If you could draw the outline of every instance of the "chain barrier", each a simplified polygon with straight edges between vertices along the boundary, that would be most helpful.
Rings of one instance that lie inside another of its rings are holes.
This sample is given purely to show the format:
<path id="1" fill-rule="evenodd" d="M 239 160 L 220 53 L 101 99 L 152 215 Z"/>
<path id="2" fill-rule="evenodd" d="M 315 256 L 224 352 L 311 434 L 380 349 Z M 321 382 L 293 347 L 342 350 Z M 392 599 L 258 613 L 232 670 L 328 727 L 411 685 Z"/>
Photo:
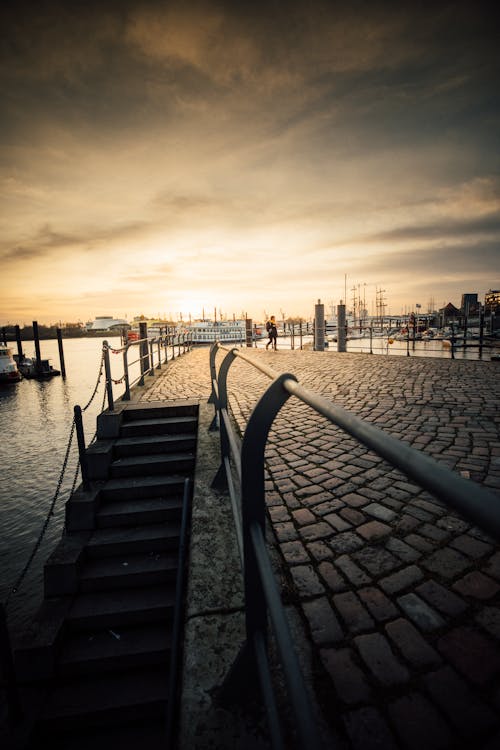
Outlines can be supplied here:
<path id="1" fill-rule="evenodd" d="M 60 493 L 64 477 L 67 467 L 76 426 L 74 416 L 71 425 L 69 437 L 61 471 L 57 484 L 55 493 L 50 504 L 48 512 L 39 535 L 28 559 L 16 582 L 8 594 L 4 603 L 6 609 L 13 594 L 17 593 L 42 542 L 51 518 L 54 514 L 55 505 Z M 92 403 L 98 391 L 104 367 L 104 351 L 101 355 L 99 371 L 95 387 L 89 400 L 86 405 L 82 408 L 82 412 L 86 411 Z M 70 493 L 72 495 L 76 486 L 80 466 L 78 460 L 75 472 Z M 101 411 L 103 411 L 104 407 L 106 392 L 104 392 L 104 396 Z M 97 434 L 97 430 L 92 439 L 93 442 Z"/>

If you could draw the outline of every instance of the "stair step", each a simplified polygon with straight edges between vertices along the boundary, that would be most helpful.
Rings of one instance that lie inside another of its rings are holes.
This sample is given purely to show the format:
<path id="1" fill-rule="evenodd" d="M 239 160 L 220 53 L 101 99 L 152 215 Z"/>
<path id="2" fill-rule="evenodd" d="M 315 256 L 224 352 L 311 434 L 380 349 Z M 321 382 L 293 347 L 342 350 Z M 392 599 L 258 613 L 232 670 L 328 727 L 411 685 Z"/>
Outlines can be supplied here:
<path id="1" fill-rule="evenodd" d="M 168 475 L 159 475 L 144 477 L 126 477 L 109 479 L 102 486 L 100 493 L 103 500 L 118 500 L 135 498 L 171 495 L 178 493 L 182 493 L 185 479 L 185 476 L 170 474 Z"/>
<path id="2" fill-rule="evenodd" d="M 196 417 L 164 417 L 162 418 L 135 419 L 130 422 L 123 422 L 120 431 L 120 437 L 124 438 L 128 437 L 148 435 L 171 435 L 177 433 L 193 432 L 196 428 L 198 421 Z"/>
<path id="3" fill-rule="evenodd" d="M 51 731 L 59 732 L 66 729 L 100 725 L 151 717 L 166 712 L 168 688 L 168 673 L 164 667 L 157 670 L 150 668 L 134 671 L 127 675 L 119 674 L 102 675 L 65 681 L 56 688 L 47 702 L 42 720 L 42 730 L 50 724 Z"/>
<path id="4" fill-rule="evenodd" d="M 181 416 L 177 417 L 152 418 L 134 419 L 131 421 L 124 421 L 120 429 L 120 437 L 144 436 L 157 434 L 162 435 L 168 434 L 193 432 L 196 428 L 197 424 L 197 417 L 193 416 Z"/>
<path id="5" fill-rule="evenodd" d="M 179 450 L 193 450 L 196 446 L 196 435 L 193 433 L 182 433 L 177 435 L 173 434 L 144 436 L 138 437 L 118 438 L 114 443 L 114 455 L 118 458 L 134 455 L 150 455 L 153 451 L 155 454 L 162 453 L 176 452 Z"/>
<path id="6" fill-rule="evenodd" d="M 151 623 L 166 620 L 172 616 L 175 599 L 175 583 L 160 586 L 132 589 L 123 589 L 115 591 L 99 591 L 79 594 L 75 599 L 68 615 L 68 624 L 71 630 L 92 630 L 110 629 L 116 631 L 123 627 L 145 622 Z"/>
<path id="7" fill-rule="evenodd" d="M 178 548 L 180 528 L 180 522 L 173 521 L 168 523 L 144 525 L 140 527 L 119 527 L 96 529 L 93 533 L 86 547 L 87 554 L 89 558 L 107 557 L 121 555 L 129 555 L 144 552 L 163 552 Z"/>
<path id="8" fill-rule="evenodd" d="M 166 724 L 164 716 L 158 716 L 148 716 L 146 721 L 142 718 L 131 721 L 120 720 L 119 725 L 105 726 L 92 726 L 78 727 L 78 731 L 72 731 L 68 728 L 57 736 L 57 746 L 53 742 L 55 733 L 54 727 L 50 727 L 50 749 L 67 750 L 109 750 L 114 747 L 123 750 L 136 750 L 140 747 L 150 750 L 166 750 Z M 40 739 L 38 736 L 26 750 L 40 750 Z"/>
<path id="9" fill-rule="evenodd" d="M 165 474 L 172 472 L 179 473 L 193 471 L 195 458 L 194 453 L 184 452 L 180 453 L 176 453 L 130 456 L 119 458 L 112 462 L 110 469 L 112 478 L 147 476 Z"/>
<path id="10" fill-rule="evenodd" d="M 126 628 L 120 628 L 118 632 L 111 630 L 103 630 L 95 633 L 77 632 L 69 634 L 59 655 L 58 671 L 61 675 L 92 674 L 98 671 L 107 671 L 133 668 L 138 666 L 153 665 L 160 662 L 167 663 L 170 656 L 172 629 L 168 624 L 162 622 Z"/>
<path id="11" fill-rule="evenodd" d="M 188 416 L 197 417 L 199 409 L 198 400 L 181 400 L 183 401 L 171 402 L 160 401 L 154 402 L 145 402 L 126 405 L 123 411 L 123 421 L 128 422 L 143 419 L 155 419 L 169 417 L 181 417 Z"/>
<path id="12" fill-rule="evenodd" d="M 126 526 L 159 523 L 180 519 L 182 511 L 182 498 L 178 496 L 143 498 L 111 502 L 101 505 L 96 518 L 97 527 L 101 528 L 117 526 Z"/>
<path id="13" fill-rule="evenodd" d="M 157 552 L 155 553 L 148 553 L 91 559 L 86 560 L 83 565 L 80 577 L 80 589 L 84 592 L 141 586 L 148 586 L 162 583 L 173 579 L 176 574 L 179 556 L 175 553 Z"/>

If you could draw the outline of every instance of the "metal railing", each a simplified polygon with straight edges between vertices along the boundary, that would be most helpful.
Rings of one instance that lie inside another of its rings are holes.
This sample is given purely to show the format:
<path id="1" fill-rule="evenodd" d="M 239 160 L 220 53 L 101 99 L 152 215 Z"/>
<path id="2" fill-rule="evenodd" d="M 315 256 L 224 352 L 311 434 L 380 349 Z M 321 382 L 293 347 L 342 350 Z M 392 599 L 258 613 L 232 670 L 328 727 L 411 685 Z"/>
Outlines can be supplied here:
<path id="1" fill-rule="evenodd" d="M 191 350 L 193 344 L 191 334 L 183 332 L 172 332 L 153 338 L 145 338 L 129 341 L 119 349 L 112 348 L 107 341 L 103 341 L 103 349 L 108 407 L 110 411 L 114 411 L 114 402 L 113 385 L 124 383 L 125 390 L 121 397 L 125 402 L 131 399 L 131 389 L 136 385 L 144 386 L 146 376 L 154 376 L 154 371 L 161 369 L 162 365 L 186 352 Z M 123 360 L 123 375 L 118 379 L 112 377 L 111 368 L 110 354 L 122 354 Z M 130 361 L 130 352 L 134 351 L 135 346 L 138 351 L 138 356 Z M 138 365 L 139 374 L 131 378 L 134 365 Z"/>
<path id="2" fill-rule="evenodd" d="M 265 541 L 265 524 L 266 512 L 264 470 L 265 448 L 270 429 L 281 408 L 290 397 L 294 396 L 388 461 L 417 483 L 489 534 L 500 539 L 500 499 L 491 491 L 458 475 L 421 452 L 407 445 L 301 385 L 292 373 L 280 374 L 236 348 L 228 349 L 216 342 L 210 349 L 210 369 L 212 389 L 209 402 L 214 404 L 215 413 L 210 429 L 220 431 L 221 464 L 212 484 L 215 488 L 229 491 L 244 576 L 246 641 L 227 677 L 221 692 L 223 701 L 251 682 L 250 674 L 259 680 L 267 710 L 273 747 L 282 749 L 283 741 L 272 686 L 267 651 L 269 613 L 295 719 L 301 748 L 321 748 L 321 742 L 312 717 L 312 711 L 298 663 Z M 250 415 L 242 439 L 236 434 L 229 412 L 227 381 L 229 368 L 236 358 L 249 364 L 272 380 Z M 218 352 L 226 353 L 217 370 L 216 358 Z"/>

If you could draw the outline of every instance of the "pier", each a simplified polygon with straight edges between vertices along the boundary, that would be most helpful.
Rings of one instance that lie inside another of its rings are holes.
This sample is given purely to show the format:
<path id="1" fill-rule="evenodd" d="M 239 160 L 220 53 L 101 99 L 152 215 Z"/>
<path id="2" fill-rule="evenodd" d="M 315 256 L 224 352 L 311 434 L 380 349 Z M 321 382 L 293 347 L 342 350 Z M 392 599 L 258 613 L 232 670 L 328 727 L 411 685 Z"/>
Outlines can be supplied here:
<path id="1" fill-rule="evenodd" d="M 492 750 L 500 744 L 500 541 L 409 480 L 405 475 L 300 402 L 291 398 L 282 408 L 271 429 L 265 455 L 268 522 L 266 538 L 325 748 L 452 748 L 467 746 Z M 174 360 L 134 392 L 135 404 L 199 402 L 199 418 L 185 634 L 179 743 L 180 749 L 205 748 L 270 747 L 261 711 L 225 709 L 212 700 L 239 650 L 244 633 L 243 593 L 228 497 L 210 485 L 219 467 L 218 433 L 210 429 L 215 410 L 208 402 L 211 390 L 208 348 L 198 348 Z M 471 481 L 488 489 L 500 504 L 500 394 L 497 362 L 373 356 L 359 354 L 247 349 L 246 356 L 277 373 L 292 372 L 303 385 Z M 236 360 L 229 375 L 229 403 L 233 418 L 242 431 L 269 381 L 262 373 Z"/>

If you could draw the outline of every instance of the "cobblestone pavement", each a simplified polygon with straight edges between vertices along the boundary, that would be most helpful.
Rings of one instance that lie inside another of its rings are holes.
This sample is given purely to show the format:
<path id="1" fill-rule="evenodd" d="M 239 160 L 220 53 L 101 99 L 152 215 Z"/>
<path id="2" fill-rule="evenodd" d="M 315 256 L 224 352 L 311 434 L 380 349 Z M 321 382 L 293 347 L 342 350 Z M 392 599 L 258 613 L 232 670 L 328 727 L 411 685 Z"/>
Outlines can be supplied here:
<path id="1" fill-rule="evenodd" d="M 289 399 L 275 421 L 266 452 L 267 469 L 266 497 L 276 539 L 291 579 L 286 595 L 298 603 L 315 649 L 317 690 L 326 715 L 340 727 L 347 747 L 366 750 L 372 748 L 500 748 L 500 544 L 470 524 L 367 449 L 293 397 Z M 498 363 L 298 351 L 270 352 L 252 349 L 244 352 L 280 372 L 293 372 L 301 383 L 472 480 L 487 486 L 500 497 L 500 372 Z M 208 349 L 199 349 L 171 363 L 165 375 L 143 396 L 149 400 L 184 397 L 209 397 Z M 270 379 L 238 359 L 230 368 L 231 407 L 241 428 Z"/>

